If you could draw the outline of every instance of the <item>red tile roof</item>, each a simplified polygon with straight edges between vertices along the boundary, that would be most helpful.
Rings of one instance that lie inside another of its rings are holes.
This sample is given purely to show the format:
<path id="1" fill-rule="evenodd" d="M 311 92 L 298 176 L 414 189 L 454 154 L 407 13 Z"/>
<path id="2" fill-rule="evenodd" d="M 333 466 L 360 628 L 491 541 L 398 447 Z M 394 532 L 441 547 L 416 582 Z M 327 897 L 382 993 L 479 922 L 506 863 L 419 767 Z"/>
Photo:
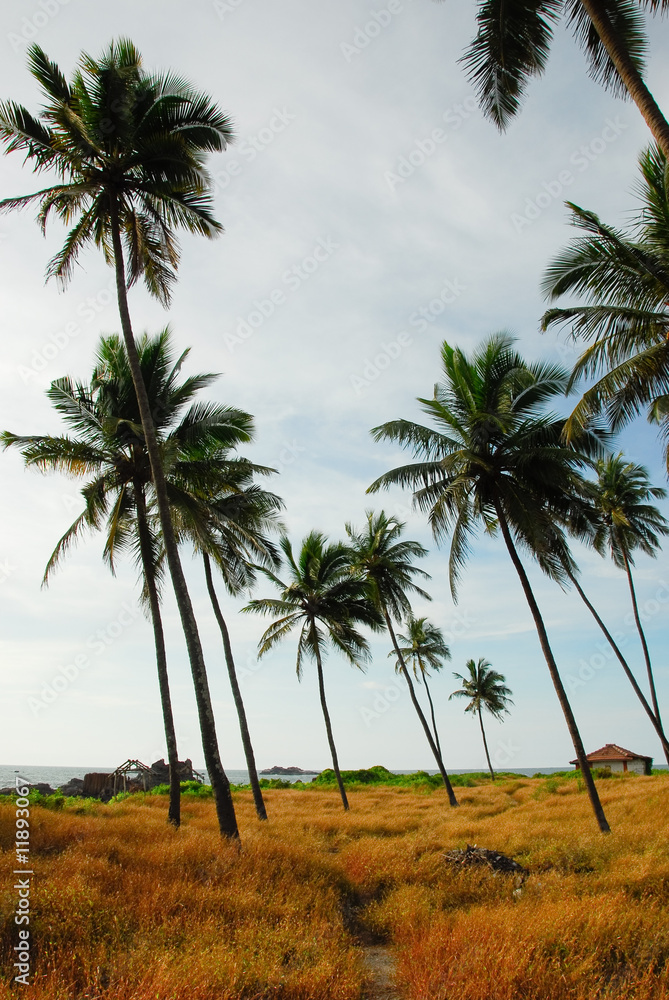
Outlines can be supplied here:
<path id="1" fill-rule="evenodd" d="M 606 744 L 605 746 L 593 752 L 586 755 L 586 759 L 591 763 L 614 761 L 633 760 L 638 759 L 646 761 L 652 760 L 652 758 L 647 756 L 632 752 L 615 744 Z M 570 764 L 577 764 L 577 760 L 571 760 Z"/>

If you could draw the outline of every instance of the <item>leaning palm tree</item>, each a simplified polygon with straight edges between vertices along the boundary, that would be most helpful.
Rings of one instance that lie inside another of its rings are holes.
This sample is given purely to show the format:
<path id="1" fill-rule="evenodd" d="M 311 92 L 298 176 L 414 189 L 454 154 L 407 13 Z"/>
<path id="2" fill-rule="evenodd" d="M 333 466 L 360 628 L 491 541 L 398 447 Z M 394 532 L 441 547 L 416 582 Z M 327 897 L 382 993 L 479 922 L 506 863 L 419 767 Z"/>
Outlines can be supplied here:
<path id="1" fill-rule="evenodd" d="M 490 338 L 470 356 L 444 342 L 442 349 L 443 380 L 435 385 L 433 398 L 418 400 L 435 425 L 431 427 L 400 419 L 383 424 L 372 431 L 375 441 L 389 440 L 411 449 L 418 462 L 385 473 L 368 488 L 371 493 L 396 484 L 414 489 L 414 503 L 428 515 L 435 539 L 440 543 L 450 536 L 450 578 L 455 598 L 459 576 L 468 558 L 473 536 L 481 526 L 490 535 L 500 531 L 531 611 L 540 643 L 583 775 L 595 816 L 602 832 L 610 831 L 587 761 L 582 741 L 551 647 L 546 628 L 518 549 L 537 558 L 543 570 L 559 582 L 565 580 L 564 565 L 571 560 L 560 522 L 571 508 L 585 458 L 562 442 L 564 420 L 545 410 L 548 403 L 564 394 L 570 374 L 559 366 L 540 363 L 528 364 L 513 348 L 513 338 L 501 333 Z M 583 441 L 595 448 L 596 438 Z"/>
<path id="2" fill-rule="evenodd" d="M 244 459 L 232 459 L 227 448 L 199 446 L 191 461 L 180 460 L 177 474 L 169 479 L 171 508 L 178 536 L 182 541 L 189 540 L 202 558 L 207 589 L 221 636 L 227 670 L 240 727 L 240 732 L 257 816 L 262 820 L 268 819 L 258 775 L 245 707 L 237 675 L 230 634 L 215 587 L 212 564 L 218 569 L 228 594 L 236 597 L 255 586 L 258 565 L 277 569 L 281 561 L 268 533 L 282 529 L 277 514 L 283 506 L 282 499 L 253 483 L 254 476 L 271 474 L 274 470 L 255 465 Z"/>
<path id="3" fill-rule="evenodd" d="M 442 670 L 445 660 L 451 660 L 450 649 L 446 644 L 441 630 L 425 617 L 415 618 L 411 612 L 406 621 L 407 635 L 397 634 L 399 650 L 405 663 L 411 663 L 414 676 L 423 682 L 430 707 L 433 734 L 439 754 L 443 757 L 437 728 L 433 701 L 428 683 L 429 670 Z M 396 671 L 401 673 L 401 660 L 396 658 Z M 396 656 L 393 650 L 388 656 Z"/>
<path id="4" fill-rule="evenodd" d="M 660 727 L 662 724 L 648 645 L 640 617 L 632 570 L 635 550 L 655 558 L 660 547 L 659 536 L 669 535 L 669 523 L 649 500 L 666 498 L 666 489 L 651 486 L 646 468 L 625 459 L 621 453 L 598 461 L 596 465 L 597 481 L 588 484 L 588 490 L 600 520 L 592 544 L 602 555 L 607 549 L 616 567 L 624 570 L 628 583 L 635 622 L 643 651 L 654 714 Z"/>
<path id="5" fill-rule="evenodd" d="M 624 672 L 658 736 L 669 764 L 669 743 L 661 722 L 642 691 L 634 674 L 619 646 L 585 591 L 578 578 L 578 571 L 574 564 L 566 563 L 564 567 L 565 574 L 598 625 Z M 601 503 L 597 500 L 598 485 L 584 479 L 582 485 L 583 494 L 581 500 L 569 514 L 569 518 L 565 526 L 570 533 L 581 542 L 602 552 L 602 530 L 605 517 L 601 510 Z"/>
<path id="6" fill-rule="evenodd" d="M 259 643 L 259 656 L 264 655 L 295 628 L 300 628 L 296 666 L 298 679 L 301 679 L 304 657 L 316 660 L 320 699 L 333 766 L 344 809 L 348 810 L 349 806 L 339 766 L 324 686 L 323 660 L 328 645 L 343 654 L 353 666 L 361 668 L 369 658 L 369 644 L 356 627 L 359 623 L 379 631 L 383 626 L 383 619 L 369 599 L 365 583 L 360 576 L 351 573 L 347 548 L 341 543 L 328 544 L 324 534 L 314 531 L 304 539 L 299 555 L 295 558 L 290 541 L 285 536 L 280 540 L 289 582 L 284 582 L 268 568 L 262 570 L 280 591 L 280 599 L 253 599 L 242 611 L 278 616 L 265 632 Z"/>
<path id="7" fill-rule="evenodd" d="M 637 188 L 642 205 L 629 234 L 604 224 L 595 214 L 570 203 L 573 224 L 584 234 L 565 248 L 548 266 L 542 288 L 551 301 L 565 295 L 577 295 L 583 303 L 548 310 L 542 318 L 542 329 L 563 324 L 574 340 L 588 344 L 576 363 L 572 379 L 598 377 L 575 408 L 565 429 L 571 439 L 595 416 L 606 415 L 614 432 L 645 411 L 650 422 L 658 424 L 666 444 L 666 460 L 669 473 L 669 200 L 666 157 L 653 146 L 640 155 L 641 181 Z"/>
<path id="8" fill-rule="evenodd" d="M 118 306 L 153 480 L 167 560 L 186 641 L 193 679 L 206 766 L 213 788 L 220 831 L 225 837 L 239 837 L 229 782 L 221 764 L 212 705 L 200 639 L 170 517 L 170 511 L 155 424 L 141 370 L 131 322 L 127 290 L 141 278 L 151 294 L 167 305 L 179 262 L 177 228 L 212 238 L 222 229 L 213 217 L 210 181 L 204 165 L 207 152 L 224 150 L 232 137 L 231 121 L 210 99 L 174 73 L 152 75 L 143 70 L 140 53 L 128 39 L 113 42 L 98 60 L 84 53 L 71 83 L 38 45 L 29 47 L 29 68 L 42 90 L 45 103 L 37 118 L 16 102 L 0 103 L 0 136 L 8 152 L 22 151 L 36 172 L 52 171 L 58 181 L 31 195 L 4 199 L 0 204 L 2 212 L 38 204 L 38 219 L 43 231 L 53 213 L 70 228 L 63 246 L 48 265 L 47 275 L 67 285 L 83 250 L 93 244 L 103 251 L 106 262 L 115 269 Z"/>
<path id="9" fill-rule="evenodd" d="M 495 780 L 495 775 L 490 758 L 483 720 L 483 710 L 487 711 L 495 718 L 500 720 L 504 714 L 509 712 L 508 705 L 514 704 L 510 697 L 512 692 L 505 684 L 506 677 L 491 668 L 491 664 L 485 658 L 479 658 L 478 663 L 471 659 L 466 662 L 465 666 L 468 673 L 466 677 L 454 671 L 454 678 L 462 682 L 462 687 L 456 690 L 449 696 L 449 700 L 455 697 L 463 697 L 469 699 L 464 711 L 478 716 L 487 761 L 493 783 Z"/>
<path id="10" fill-rule="evenodd" d="M 399 540 L 405 525 L 393 517 L 389 517 L 382 511 L 377 514 L 367 511 L 367 522 L 363 531 L 358 531 L 347 523 L 346 529 L 350 542 L 350 557 L 352 572 L 364 575 L 372 601 L 385 622 L 401 672 L 407 684 L 410 696 L 445 785 L 451 806 L 458 805 L 442 756 L 420 704 L 393 626 L 393 619 L 399 622 L 410 615 L 411 609 L 408 594 L 413 593 L 431 601 L 431 597 L 414 582 L 416 577 L 429 578 L 429 574 L 412 563 L 428 553 L 419 542 Z"/>
<path id="11" fill-rule="evenodd" d="M 636 104 L 657 142 L 669 157 L 669 126 L 643 79 L 646 44 L 644 11 L 665 13 L 669 8 L 668 0 L 526 0 L 510 3 L 503 0 L 478 0 L 478 32 L 462 59 L 485 114 L 503 131 L 519 111 L 529 78 L 542 74 L 545 68 L 556 23 L 564 14 L 588 59 L 590 76 L 617 96 L 631 98 Z"/>
<path id="12" fill-rule="evenodd" d="M 102 337 L 89 385 L 74 382 L 68 378 L 56 380 L 46 394 L 74 434 L 70 436 L 19 436 L 5 431 L 0 438 L 4 447 L 19 447 L 28 467 L 68 474 L 87 481 L 81 490 L 85 508 L 59 541 L 48 562 L 43 579 L 46 584 L 68 551 L 87 532 L 105 530 L 104 558 L 114 573 L 118 554 L 131 548 L 142 571 L 144 601 L 149 609 L 152 622 L 170 774 L 169 822 L 180 825 L 180 787 L 176 736 L 170 695 L 165 645 L 160 606 L 160 594 L 164 564 L 151 496 L 153 485 L 125 346 L 118 336 Z M 179 381 L 179 372 L 189 352 L 174 358 L 168 329 L 153 337 L 143 336 L 137 342 L 141 370 L 148 387 L 164 464 L 170 467 L 183 457 L 184 442 L 215 441 L 220 449 L 249 439 L 250 418 L 246 413 L 223 406 L 204 407 L 192 401 L 196 393 L 217 377 L 210 374 L 201 374 Z"/>

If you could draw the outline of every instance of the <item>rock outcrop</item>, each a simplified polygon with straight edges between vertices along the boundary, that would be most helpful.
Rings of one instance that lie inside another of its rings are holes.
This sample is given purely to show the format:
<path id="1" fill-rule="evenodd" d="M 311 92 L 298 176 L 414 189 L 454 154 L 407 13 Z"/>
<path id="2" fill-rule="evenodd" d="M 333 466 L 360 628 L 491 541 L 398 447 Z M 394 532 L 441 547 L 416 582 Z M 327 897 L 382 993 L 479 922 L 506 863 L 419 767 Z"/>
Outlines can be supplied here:
<path id="1" fill-rule="evenodd" d="M 277 774 L 290 775 L 313 775 L 321 773 L 313 770 L 304 770 L 299 767 L 295 766 L 284 767 L 280 766 L 274 766 L 270 768 L 261 770 L 259 773 L 263 775 Z"/>
<path id="2" fill-rule="evenodd" d="M 77 778 L 70 778 L 66 784 L 59 786 L 58 791 L 63 795 L 67 797 L 78 797 L 83 795 L 84 780 Z"/>
<path id="3" fill-rule="evenodd" d="M 151 787 L 158 784 L 165 784 L 169 783 L 169 766 L 163 758 L 151 764 Z M 180 781 L 188 781 L 195 780 L 195 776 L 193 770 L 192 760 L 188 758 L 184 761 L 178 761 L 178 770 Z"/>

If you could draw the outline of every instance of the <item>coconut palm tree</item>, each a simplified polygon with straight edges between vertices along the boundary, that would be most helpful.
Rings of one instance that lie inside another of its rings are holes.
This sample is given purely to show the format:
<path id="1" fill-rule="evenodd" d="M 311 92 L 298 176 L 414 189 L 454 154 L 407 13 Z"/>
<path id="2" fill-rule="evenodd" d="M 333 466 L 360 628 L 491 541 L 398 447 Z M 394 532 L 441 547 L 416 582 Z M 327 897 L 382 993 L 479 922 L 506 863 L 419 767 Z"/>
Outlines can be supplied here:
<path id="1" fill-rule="evenodd" d="M 101 339 L 90 384 L 74 383 L 68 377 L 55 381 L 46 393 L 74 435 L 70 436 L 19 436 L 5 431 L 0 438 L 4 447 L 19 447 L 27 466 L 88 479 L 81 492 L 85 508 L 61 538 L 47 563 L 44 578 L 46 584 L 70 548 L 87 532 L 105 530 L 104 559 L 114 573 L 117 555 L 131 548 L 141 568 L 144 600 L 151 612 L 170 773 L 170 822 L 180 825 L 180 791 L 177 746 L 169 688 L 166 653 L 160 609 L 160 592 L 164 568 L 152 505 L 147 496 L 153 491 L 151 472 L 139 419 L 139 411 L 124 344 L 117 335 Z M 194 405 L 193 398 L 200 389 L 210 384 L 217 376 L 201 374 L 179 381 L 179 373 L 189 351 L 175 359 L 168 328 L 152 338 L 144 334 L 137 342 L 140 365 L 156 420 L 163 460 L 167 466 L 183 459 L 183 444 L 199 440 L 215 441 L 219 449 L 249 438 L 250 416 L 227 407 Z"/>
<path id="2" fill-rule="evenodd" d="M 372 429 L 375 441 L 389 440 L 409 448 L 420 461 L 385 473 L 368 488 L 371 493 L 395 484 L 414 489 L 414 504 L 427 513 L 435 539 L 440 543 L 450 536 L 450 580 L 455 598 L 458 579 L 469 555 L 473 536 L 481 526 L 490 536 L 500 531 L 533 617 L 542 651 L 579 761 L 595 816 L 602 832 L 610 831 L 586 759 L 583 743 L 549 641 L 544 622 L 518 550 L 523 549 L 538 560 L 543 570 L 560 583 L 565 579 L 564 565 L 572 560 L 561 527 L 578 491 L 585 457 L 562 442 L 564 420 L 547 411 L 545 406 L 564 394 L 570 374 L 558 365 L 525 362 L 513 347 L 513 337 L 497 333 L 469 356 L 445 342 L 441 348 L 443 380 L 435 385 L 433 398 L 418 400 L 435 427 L 399 419 Z M 598 443 L 593 434 L 582 442 L 594 448 Z"/>
<path id="3" fill-rule="evenodd" d="M 669 157 L 669 126 L 643 79 L 646 46 L 644 11 L 665 13 L 669 8 L 668 0 L 528 0 L 508 4 L 502 0 L 478 0 L 478 32 L 461 60 L 476 91 L 484 114 L 503 131 L 519 111 L 529 78 L 542 74 L 546 65 L 555 26 L 561 16 L 565 16 L 588 60 L 590 76 L 617 96 L 631 98 L 636 104 L 657 142 Z"/>
<path id="4" fill-rule="evenodd" d="M 408 593 L 417 594 L 427 600 L 432 598 L 414 582 L 417 576 L 429 580 L 429 574 L 412 564 L 414 560 L 425 556 L 428 552 L 419 542 L 399 540 L 405 525 L 393 517 L 389 517 L 382 511 L 377 514 L 368 510 L 365 528 L 360 532 L 347 523 L 346 529 L 350 542 L 350 558 L 352 571 L 363 576 L 367 582 L 371 600 L 381 615 L 390 636 L 400 670 L 407 684 L 412 703 L 420 721 L 448 793 L 451 807 L 458 804 L 440 752 L 420 704 L 393 626 L 393 620 L 400 622 L 412 613 Z"/>
<path id="5" fill-rule="evenodd" d="M 646 411 L 649 421 L 658 424 L 667 447 L 666 458 L 669 473 L 669 285 L 669 193 L 666 158 L 656 147 L 650 147 L 640 156 L 641 181 L 637 188 L 642 204 L 629 234 L 601 222 L 598 216 L 571 203 L 572 221 L 584 234 L 566 247 L 549 265 L 542 286 L 547 298 L 554 300 L 566 294 L 579 296 L 585 304 L 549 309 L 542 318 L 542 329 L 564 324 L 573 339 L 588 344 L 575 366 L 571 384 L 583 377 L 599 376 L 576 406 L 565 428 L 570 440 L 594 417 L 604 413 L 615 432 L 639 414 Z"/>
<path id="6" fill-rule="evenodd" d="M 414 677 L 423 681 L 430 706 L 433 733 L 439 755 L 443 757 L 436 723 L 434 707 L 428 683 L 429 670 L 440 671 L 443 667 L 444 661 L 451 659 L 450 649 L 445 642 L 441 630 L 425 617 L 415 618 L 411 612 L 406 621 L 407 635 L 397 635 L 398 646 L 405 663 L 411 662 Z M 396 658 L 396 671 L 401 673 L 401 661 Z M 393 650 L 388 656 L 396 656 Z"/>
<path id="7" fill-rule="evenodd" d="M 620 648 L 578 580 L 576 565 L 567 563 L 564 568 L 567 577 L 595 620 L 616 657 L 657 734 L 669 764 L 669 743 L 661 722 L 646 698 Z M 602 514 L 596 499 L 597 488 L 593 489 L 594 484 L 588 480 L 583 480 L 582 488 L 583 492 L 582 500 L 570 514 L 566 527 L 570 534 L 586 545 L 597 548 L 603 555 L 601 544 Z"/>
<path id="8" fill-rule="evenodd" d="M 231 459 L 227 449 L 214 447 L 211 453 L 205 448 L 190 462 L 180 462 L 178 474 L 168 480 L 174 523 L 180 541 L 191 541 L 196 552 L 202 557 L 208 594 L 221 635 L 228 675 L 235 704 L 253 797 L 259 820 L 268 819 L 260 785 L 246 712 L 237 675 L 230 635 L 215 588 L 212 562 L 220 572 L 227 592 L 234 597 L 251 590 L 256 582 L 258 565 L 277 569 L 281 561 L 275 545 L 268 537 L 268 533 L 282 528 L 277 515 L 283 504 L 279 497 L 262 489 L 252 481 L 254 476 L 271 474 L 274 470 L 252 464 L 244 459 Z"/>
<path id="9" fill-rule="evenodd" d="M 212 785 L 221 835 L 239 838 L 229 782 L 221 763 L 204 658 L 172 524 L 155 425 L 141 371 L 129 310 L 127 290 L 141 278 L 151 294 L 167 305 L 180 258 L 176 229 L 213 238 L 222 226 L 213 218 L 209 178 L 204 166 L 207 153 L 225 149 L 232 136 L 230 119 L 208 98 L 174 73 L 148 74 L 143 68 L 140 54 L 128 39 L 114 41 L 98 60 L 84 53 L 71 83 L 37 44 L 28 49 L 29 69 L 41 87 L 45 103 L 37 118 L 16 102 L 0 103 L 0 136 L 8 152 L 22 151 L 36 172 L 52 171 L 59 181 L 31 195 L 8 198 L 0 203 L 2 212 L 38 204 L 38 221 L 44 231 L 52 214 L 71 227 L 64 244 L 48 265 L 47 274 L 66 285 L 83 250 L 94 243 L 115 270 L 118 307 L 149 459 L 168 565 L 184 632 L 194 684 L 205 761 Z"/>
<path id="10" fill-rule="evenodd" d="M 320 699 L 333 766 L 344 809 L 348 811 L 349 805 L 341 775 L 324 686 L 323 661 L 328 645 L 343 654 L 354 667 L 362 668 L 369 657 L 369 644 L 355 626 L 361 624 L 380 631 L 384 620 L 369 599 L 365 583 L 360 576 L 351 573 L 348 549 L 341 543 L 327 543 L 327 537 L 313 530 L 303 541 L 299 555 L 295 558 L 290 541 L 285 536 L 280 540 L 289 582 L 284 582 L 268 568 L 262 568 L 265 574 L 280 591 L 280 599 L 267 598 L 252 600 L 242 611 L 278 615 L 263 635 L 259 643 L 259 656 L 263 656 L 295 628 L 299 628 L 296 668 L 300 680 L 305 656 L 316 661 Z"/>
<path id="11" fill-rule="evenodd" d="M 472 658 L 466 662 L 465 667 L 468 672 L 466 676 L 454 672 L 454 678 L 462 682 L 462 687 L 456 690 L 449 696 L 449 700 L 455 697 L 463 697 L 469 699 L 464 711 L 477 716 L 479 720 L 486 758 L 493 783 L 496 777 L 491 763 L 483 721 L 483 710 L 487 711 L 495 718 L 500 720 L 504 714 L 509 712 L 508 705 L 514 704 L 510 697 L 512 692 L 505 684 L 505 677 L 493 669 L 486 659 L 480 658 L 476 663 Z"/>
<path id="12" fill-rule="evenodd" d="M 640 616 L 632 572 L 635 550 L 655 558 L 660 547 L 659 536 L 669 535 L 669 523 L 649 500 L 666 498 L 667 490 L 651 486 L 647 471 L 644 467 L 628 461 L 620 454 L 596 461 L 597 480 L 587 484 L 589 494 L 600 519 L 592 544 L 602 555 L 607 549 L 616 567 L 624 570 L 627 577 L 634 617 L 643 652 L 654 714 L 660 728 L 662 724 L 648 645 Z"/>

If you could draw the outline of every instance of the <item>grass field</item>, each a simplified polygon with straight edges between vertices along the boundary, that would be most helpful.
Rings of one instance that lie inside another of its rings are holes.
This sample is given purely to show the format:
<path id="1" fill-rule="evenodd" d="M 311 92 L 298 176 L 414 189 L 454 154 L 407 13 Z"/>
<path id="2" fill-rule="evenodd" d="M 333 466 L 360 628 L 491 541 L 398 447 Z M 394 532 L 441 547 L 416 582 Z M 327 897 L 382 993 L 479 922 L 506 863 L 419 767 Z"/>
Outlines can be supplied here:
<path id="1" fill-rule="evenodd" d="M 36 1000 L 218 1000 L 276 998 L 283 1000 L 355 1000 L 375 994 L 365 979 L 364 947 L 384 941 L 395 951 L 398 992 L 410 1000 L 594 1000 L 660 1000 L 669 996 L 669 776 L 604 779 L 597 784 L 614 833 L 605 838 L 597 832 L 587 799 L 573 779 L 519 779 L 458 789 L 461 808 L 449 809 L 444 791 L 375 787 L 351 792 L 351 813 L 345 814 L 334 791 L 267 790 L 269 823 L 257 823 L 249 792 L 235 793 L 243 844 L 241 851 L 218 838 L 212 800 L 184 797 L 182 830 L 168 829 L 164 796 L 134 796 L 114 803 L 30 809 L 33 882 L 31 901 L 32 978 L 30 988 L 12 983 L 13 949 L 17 942 L 13 804 L 0 805 L 1 888 L 0 999 L 25 995 Z M 532 871 L 524 886 L 513 877 L 482 870 L 458 870 L 444 860 L 443 851 L 471 843 L 511 854 Z"/>

